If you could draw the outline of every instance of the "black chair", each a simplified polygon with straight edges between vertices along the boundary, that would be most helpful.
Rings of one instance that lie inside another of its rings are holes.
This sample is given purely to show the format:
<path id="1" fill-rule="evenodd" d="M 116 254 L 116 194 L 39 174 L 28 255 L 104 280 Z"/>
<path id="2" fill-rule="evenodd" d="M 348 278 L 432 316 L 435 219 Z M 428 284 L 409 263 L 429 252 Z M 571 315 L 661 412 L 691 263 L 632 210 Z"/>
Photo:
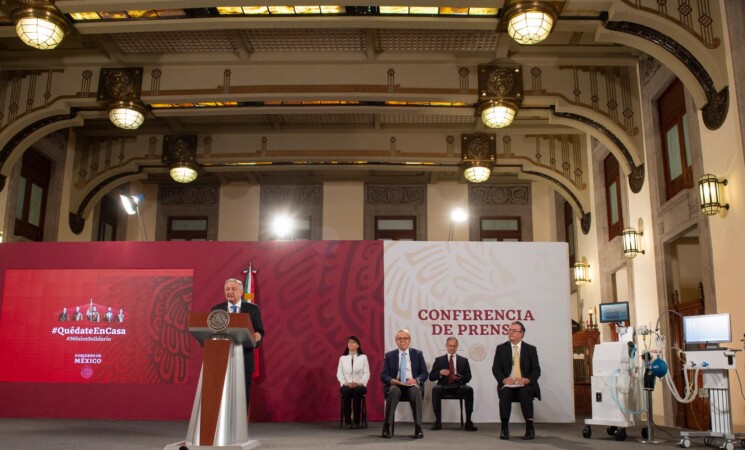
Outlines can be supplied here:
<path id="1" fill-rule="evenodd" d="M 459 400 L 460 418 L 460 428 L 463 429 L 464 427 L 464 400 L 463 395 L 459 394 L 457 390 L 453 389 L 444 389 L 442 395 L 441 400 Z"/>
<path id="2" fill-rule="evenodd" d="M 401 397 L 399 401 L 399 407 L 402 402 L 408 403 L 409 400 L 407 391 L 403 391 Z M 394 435 L 395 425 L 395 411 L 391 418 L 390 431 L 392 436 Z M 424 402 L 424 388 L 420 386 L 420 390 L 422 395 L 422 406 Z M 385 400 L 384 410 L 388 409 L 387 408 L 387 396 Z M 411 414 L 416 414 L 413 410 Z"/>
<path id="3" fill-rule="evenodd" d="M 367 428 L 366 398 L 366 394 L 361 396 L 360 411 L 360 419 L 359 423 L 361 428 Z M 344 396 L 340 395 L 340 427 L 343 427 L 344 423 L 344 404 L 343 397 Z M 351 412 L 354 414 L 354 411 Z"/>

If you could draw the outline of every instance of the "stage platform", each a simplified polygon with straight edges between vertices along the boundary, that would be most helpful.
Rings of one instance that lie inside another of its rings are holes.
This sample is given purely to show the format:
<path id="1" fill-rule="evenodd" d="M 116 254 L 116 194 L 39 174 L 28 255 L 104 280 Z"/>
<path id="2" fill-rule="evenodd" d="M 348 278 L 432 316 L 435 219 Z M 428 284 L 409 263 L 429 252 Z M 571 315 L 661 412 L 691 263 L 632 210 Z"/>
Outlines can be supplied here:
<path id="1" fill-rule="evenodd" d="M 600 448 L 632 450 L 657 447 L 678 448 L 680 430 L 667 428 L 655 429 L 655 438 L 667 441 L 653 446 L 637 442 L 641 437 L 641 427 L 628 428 L 628 438 L 620 443 L 606 433 L 605 427 L 593 426 L 591 439 L 582 438 L 583 420 L 568 424 L 552 424 L 540 423 L 536 425 L 537 438 L 533 441 L 523 441 L 524 424 L 515 423 L 511 427 L 512 440 L 499 441 L 499 423 L 477 424 L 478 432 L 461 431 L 458 424 L 444 424 L 441 431 L 429 431 L 430 423 L 424 423 L 424 440 L 412 440 L 413 427 L 412 423 L 397 423 L 395 429 L 396 435 L 391 439 L 381 439 L 382 422 L 371 422 L 368 429 L 340 429 L 338 422 L 304 423 L 258 423 L 250 425 L 250 438 L 259 440 L 263 449 L 379 449 L 386 447 L 413 449 L 451 448 L 459 450 L 504 448 L 535 449 L 591 449 Z M 165 445 L 185 439 L 188 423 L 184 421 L 139 421 L 1 418 L 0 423 L 0 450 L 162 450 Z M 705 448 L 702 440 L 693 439 L 691 448 Z"/>

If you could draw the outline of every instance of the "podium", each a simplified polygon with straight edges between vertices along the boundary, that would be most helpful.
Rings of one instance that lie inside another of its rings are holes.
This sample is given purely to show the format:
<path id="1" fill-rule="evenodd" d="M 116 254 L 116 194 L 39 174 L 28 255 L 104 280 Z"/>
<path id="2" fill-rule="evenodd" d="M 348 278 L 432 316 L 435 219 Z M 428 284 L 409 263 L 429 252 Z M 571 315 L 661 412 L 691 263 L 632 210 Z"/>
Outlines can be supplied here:
<path id="1" fill-rule="evenodd" d="M 254 332 L 249 314 L 230 314 L 226 311 L 217 310 L 210 313 L 191 313 L 189 319 L 189 330 L 203 348 L 203 361 L 189 425 L 186 440 L 168 445 L 163 450 L 208 449 L 235 450 L 246 450 L 259 447 L 261 442 L 249 439 L 248 434 L 244 360 L 243 349 L 244 345 L 255 347 Z"/>

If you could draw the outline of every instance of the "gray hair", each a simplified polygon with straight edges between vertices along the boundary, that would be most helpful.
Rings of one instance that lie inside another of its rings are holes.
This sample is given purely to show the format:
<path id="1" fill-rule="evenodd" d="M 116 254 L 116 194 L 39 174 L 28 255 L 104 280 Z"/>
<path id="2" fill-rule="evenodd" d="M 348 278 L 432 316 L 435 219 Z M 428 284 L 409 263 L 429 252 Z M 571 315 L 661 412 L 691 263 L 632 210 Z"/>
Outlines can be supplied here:
<path id="1" fill-rule="evenodd" d="M 241 286 L 243 286 L 243 282 L 240 280 L 236 278 L 229 278 L 224 282 L 224 286 L 225 286 L 229 283 L 236 283 Z"/>

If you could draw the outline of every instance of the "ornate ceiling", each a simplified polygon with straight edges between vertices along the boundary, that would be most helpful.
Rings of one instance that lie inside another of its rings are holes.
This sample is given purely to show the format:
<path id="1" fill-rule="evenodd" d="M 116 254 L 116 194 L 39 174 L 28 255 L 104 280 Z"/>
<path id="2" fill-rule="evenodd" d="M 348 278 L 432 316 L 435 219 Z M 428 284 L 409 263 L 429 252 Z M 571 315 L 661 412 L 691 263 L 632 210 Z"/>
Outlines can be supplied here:
<path id="1" fill-rule="evenodd" d="M 154 3 L 131 0 L 56 0 L 55 5 L 72 28 L 60 46 L 52 50 L 35 50 L 21 43 L 8 16 L 14 1 L 2 1 L 6 16 L 0 16 L 0 176 L 3 182 L 23 151 L 47 134 L 74 128 L 76 141 L 73 212 L 86 217 L 102 194 L 132 179 L 163 181 L 168 175 L 162 159 L 164 136 L 197 135 L 196 160 L 200 167 L 199 182 L 299 183 L 322 180 L 359 180 L 381 182 L 463 181 L 459 167 L 462 143 L 472 134 L 487 133 L 497 137 L 497 162 L 492 178 L 508 175 L 546 183 L 570 201 L 580 216 L 591 212 L 587 178 L 590 136 L 614 153 L 636 192 L 642 187 L 644 171 L 641 99 L 639 92 L 646 68 L 661 63 L 675 72 L 685 84 L 711 130 L 722 124 L 728 99 L 720 14 L 717 1 L 682 2 L 669 0 L 552 1 L 560 16 L 548 40 L 532 46 L 519 45 L 507 36 L 501 14 L 510 0 L 451 1 L 448 8 L 415 9 L 442 2 L 413 1 L 387 15 L 386 2 L 334 2 L 341 8 L 321 15 L 293 9 L 276 9 L 287 3 L 221 2 L 190 0 L 160 0 L 161 10 L 148 10 Z M 502 129 L 488 129 L 475 114 L 478 98 L 477 65 L 506 58 L 522 66 L 523 101 L 513 125 Z M 111 125 L 99 92 L 101 68 L 141 69 L 140 98 L 149 112 L 138 130 L 124 131 Z M 264 15 L 247 6 L 266 6 Z M 220 9 L 237 3 L 246 8 Z"/>

